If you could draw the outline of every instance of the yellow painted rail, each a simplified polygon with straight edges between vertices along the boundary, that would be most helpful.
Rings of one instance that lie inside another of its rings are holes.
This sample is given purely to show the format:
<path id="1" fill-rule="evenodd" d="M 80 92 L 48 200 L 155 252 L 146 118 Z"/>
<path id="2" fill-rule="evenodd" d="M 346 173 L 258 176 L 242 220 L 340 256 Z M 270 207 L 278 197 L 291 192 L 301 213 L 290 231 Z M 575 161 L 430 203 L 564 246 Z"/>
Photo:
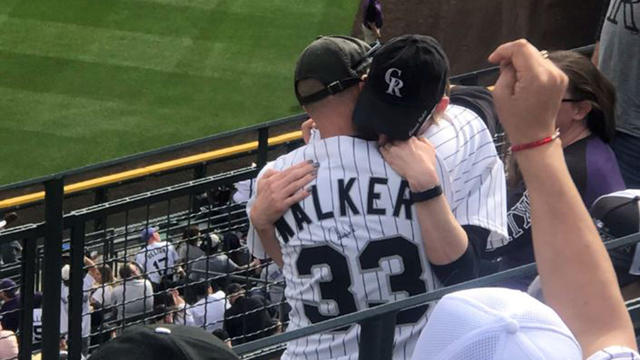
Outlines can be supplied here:
<path id="1" fill-rule="evenodd" d="M 108 185 L 135 178 L 146 176 L 154 173 L 161 172 L 199 163 L 227 157 L 255 150 L 258 148 L 258 140 L 228 147 L 172 160 L 154 164 L 147 166 L 87 180 L 67 185 L 64 188 L 64 195 L 92 189 Z M 6 199 L 0 201 L 0 209 L 13 207 L 43 200 L 45 195 L 45 191 L 41 191 Z M 268 145 L 277 145 L 296 140 L 301 138 L 301 131 L 295 131 L 268 138 Z"/>

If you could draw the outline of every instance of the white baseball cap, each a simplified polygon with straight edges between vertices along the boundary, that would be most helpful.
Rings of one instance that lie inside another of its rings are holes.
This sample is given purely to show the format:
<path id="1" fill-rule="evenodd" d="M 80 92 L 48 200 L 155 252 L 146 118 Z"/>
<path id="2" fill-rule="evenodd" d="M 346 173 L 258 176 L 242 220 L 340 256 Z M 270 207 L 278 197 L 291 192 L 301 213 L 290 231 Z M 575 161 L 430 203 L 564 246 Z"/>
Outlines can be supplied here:
<path id="1" fill-rule="evenodd" d="M 502 288 L 478 288 L 451 293 L 442 298 L 433 310 L 416 346 L 412 359 L 447 360 L 508 360 L 517 359 L 564 360 L 582 360 L 582 351 L 576 339 L 554 310 L 523 292 Z"/>

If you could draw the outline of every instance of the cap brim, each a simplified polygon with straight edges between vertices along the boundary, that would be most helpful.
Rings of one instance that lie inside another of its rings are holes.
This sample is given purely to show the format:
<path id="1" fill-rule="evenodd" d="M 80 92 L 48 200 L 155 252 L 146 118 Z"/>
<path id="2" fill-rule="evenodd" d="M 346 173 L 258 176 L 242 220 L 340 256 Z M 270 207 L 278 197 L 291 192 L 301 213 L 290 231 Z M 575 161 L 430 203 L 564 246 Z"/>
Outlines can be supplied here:
<path id="1" fill-rule="evenodd" d="M 418 120 L 425 114 L 425 106 L 411 106 L 399 103 L 390 103 L 379 99 L 371 88 L 365 85 L 365 86 L 358 99 L 354 111 L 353 120 L 357 127 L 362 130 L 371 130 L 379 136 L 383 134 L 394 140 L 405 140 L 409 138 L 416 129 Z"/>

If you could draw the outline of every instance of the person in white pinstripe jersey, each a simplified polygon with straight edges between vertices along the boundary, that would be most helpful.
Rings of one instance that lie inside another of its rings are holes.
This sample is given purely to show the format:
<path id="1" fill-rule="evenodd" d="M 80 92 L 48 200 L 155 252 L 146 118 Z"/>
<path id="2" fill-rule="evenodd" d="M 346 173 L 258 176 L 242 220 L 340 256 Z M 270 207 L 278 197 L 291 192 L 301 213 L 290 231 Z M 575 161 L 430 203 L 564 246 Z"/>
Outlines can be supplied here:
<path id="1" fill-rule="evenodd" d="M 406 97 L 406 102 L 377 109 L 380 115 L 391 113 L 393 122 L 405 135 L 386 134 L 389 139 L 409 139 L 397 146 L 379 147 L 379 142 L 368 140 L 366 131 L 358 132 L 351 120 L 357 100 L 363 88 L 362 77 L 366 71 L 368 45 L 350 37 L 321 37 L 303 50 L 296 68 L 296 95 L 316 124 L 322 138 L 278 158 L 263 169 L 258 177 L 257 194 L 253 194 L 247 208 L 251 222 L 247 244 L 255 257 L 270 257 L 282 267 L 286 282 L 285 295 L 292 307 L 288 331 L 317 322 L 431 290 L 440 286 L 474 278 L 478 273 L 476 243 L 506 237 L 504 178 L 501 165 L 483 121 L 461 108 L 447 108 L 448 99 L 443 96 L 447 85 L 448 63 L 436 40 L 420 36 L 407 36 L 390 41 L 375 54 L 368 84 L 383 90 Z M 358 357 L 359 326 L 354 326 L 289 342 L 282 359 L 354 359 Z M 427 305 L 398 313 L 394 342 L 393 359 L 410 359 L 420 330 L 426 324 Z M 393 66 L 376 70 L 376 63 Z M 403 51 L 413 51 L 415 56 L 402 56 Z M 422 136 L 426 130 L 432 145 Z M 399 70 L 386 75 L 390 67 Z"/>

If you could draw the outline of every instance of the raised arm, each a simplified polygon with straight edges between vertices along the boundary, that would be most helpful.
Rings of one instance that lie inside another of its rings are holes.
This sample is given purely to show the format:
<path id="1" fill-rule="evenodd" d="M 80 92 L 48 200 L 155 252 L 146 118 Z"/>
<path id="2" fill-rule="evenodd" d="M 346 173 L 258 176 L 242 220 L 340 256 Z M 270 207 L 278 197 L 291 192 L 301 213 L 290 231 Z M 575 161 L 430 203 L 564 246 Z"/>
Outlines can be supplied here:
<path id="1" fill-rule="evenodd" d="M 94 280 L 98 279 L 102 278 L 101 277 L 100 273 L 95 264 L 93 260 L 86 256 L 84 256 L 83 262 L 89 274 Z"/>
<path id="2" fill-rule="evenodd" d="M 572 331 L 580 343 L 585 357 L 608 346 L 618 345 L 636 349 L 633 329 L 619 290 L 611 262 L 567 169 L 560 141 L 556 140 L 546 144 L 514 153 L 523 175 L 530 196 L 534 252 L 545 298 Z M 489 57 L 490 61 L 500 64 L 501 72 L 494 91 L 494 98 L 500 119 L 513 144 L 527 144 L 552 135 L 555 131 L 555 118 L 568 82 L 565 75 L 524 39 L 502 45 Z"/>

